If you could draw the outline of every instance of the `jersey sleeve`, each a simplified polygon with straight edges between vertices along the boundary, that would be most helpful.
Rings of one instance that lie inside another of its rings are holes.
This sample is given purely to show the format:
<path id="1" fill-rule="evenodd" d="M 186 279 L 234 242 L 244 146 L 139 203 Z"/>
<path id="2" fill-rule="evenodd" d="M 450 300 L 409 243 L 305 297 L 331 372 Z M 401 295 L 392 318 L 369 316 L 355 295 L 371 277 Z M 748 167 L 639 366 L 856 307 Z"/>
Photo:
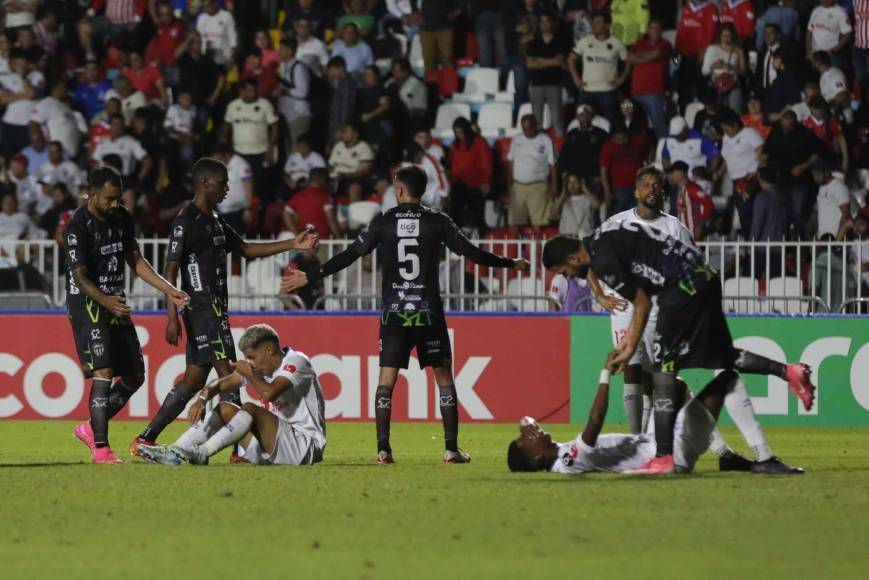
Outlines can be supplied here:
<path id="1" fill-rule="evenodd" d="M 243 239 L 234 228 L 221 218 L 220 218 L 226 241 L 226 247 L 228 252 L 238 251 L 245 243 Z"/>
<path id="2" fill-rule="evenodd" d="M 549 298 L 558 303 L 560 307 L 564 308 L 564 301 L 566 297 L 568 286 L 568 282 L 565 276 L 559 274 L 554 277 L 550 285 L 550 290 L 548 294 Z"/>
<path id="3" fill-rule="evenodd" d="M 273 380 L 282 377 L 286 379 L 295 387 L 301 386 L 304 381 L 304 377 L 309 372 L 311 365 L 307 358 L 295 353 L 284 358 L 279 369 L 273 374 Z"/>
<path id="4" fill-rule="evenodd" d="M 382 236 L 382 229 L 386 218 L 382 214 L 378 214 L 359 235 L 349 247 L 358 256 L 364 256 L 371 252 L 379 243 Z"/>
<path id="5" fill-rule="evenodd" d="M 124 247 L 124 252 L 125 254 L 134 250 L 138 250 L 138 243 L 135 236 L 135 222 L 133 216 L 128 210 L 123 210 L 123 237 L 122 239 Z"/>
<path id="6" fill-rule="evenodd" d="M 625 299 L 632 302 L 636 297 L 637 287 L 625 264 L 607 237 L 603 237 L 595 242 L 593 248 L 593 254 L 590 267 L 597 277 Z"/>
<path id="7" fill-rule="evenodd" d="M 65 245 L 69 270 L 71 271 L 86 264 L 86 257 L 89 250 L 90 244 L 88 237 L 88 233 L 78 219 L 72 219 L 67 226 L 65 238 Z"/>
<path id="8" fill-rule="evenodd" d="M 441 220 L 442 241 L 452 252 L 465 257 L 478 264 L 486 267 L 507 268 L 513 267 L 514 263 L 513 260 L 499 256 L 481 249 L 473 244 L 459 229 L 455 222 L 450 218 L 444 214 L 440 214 Z"/>
<path id="9" fill-rule="evenodd" d="M 180 262 L 184 252 L 184 244 L 185 238 L 188 234 L 188 220 L 183 216 L 177 216 L 173 221 L 171 225 L 169 243 L 167 251 L 166 260 L 169 261 Z"/>

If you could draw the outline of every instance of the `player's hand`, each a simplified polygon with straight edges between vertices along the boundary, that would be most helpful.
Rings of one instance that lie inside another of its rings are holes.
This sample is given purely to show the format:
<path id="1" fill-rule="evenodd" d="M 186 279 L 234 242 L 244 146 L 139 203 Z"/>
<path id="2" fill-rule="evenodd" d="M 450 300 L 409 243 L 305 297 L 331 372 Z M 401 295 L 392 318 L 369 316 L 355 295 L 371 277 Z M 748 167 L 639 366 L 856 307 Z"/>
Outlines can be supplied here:
<path id="1" fill-rule="evenodd" d="M 309 226 L 293 239 L 295 249 L 304 250 L 317 248 L 319 241 L 318 234 L 314 228 Z"/>
<path id="2" fill-rule="evenodd" d="M 251 380 L 254 374 L 250 366 L 250 364 L 245 361 L 235 361 L 237 362 L 230 361 L 230 366 L 237 372 L 246 379 Z"/>
<path id="3" fill-rule="evenodd" d="M 514 260 L 514 269 L 520 272 L 528 272 L 530 269 L 530 263 L 526 260 L 521 258 Z"/>
<path id="4" fill-rule="evenodd" d="M 606 310 L 610 312 L 624 312 L 628 306 L 628 302 L 623 299 L 608 295 L 604 295 L 596 299 L 598 303 Z"/>
<path id="5" fill-rule="evenodd" d="M 183 291 L 176 288 L 173 288 L 167 295 L 175 306 L 178 308 L 182 308 L 186 307 L 190 300 L 188 295 Z"/>
<path id="6" fill-rule="evenodd" d="M 191 424 L 195 424 L 204 418 L 206 405 L 206 401 L 198 396 L 195 401 L 191 406 L 189 410 L 188 419 Z"/>
<path id="7" fill-rule="evenodd" d="M 611 373 L 616 374 L 623 372 L 629 361 L 634 354 L 635 348 L 632 348 L 622 343 L 618 346 L 608 355 L 606 367 L 610 370 Z"/>
<path id="8" fill-rule="evenodd" d="M 113 316 L 121 318 L 129 316 L 132 312 L 132 308 L 126 304 L 126 297 L 120 296 L 106 296 L 106 297 L 102 304 Z"/>
<path id="9" fill-rule="evenodd" d="M 173 346 L 178 346 L 182 333 L 181 326 L 176 316 L 174 317 L 168 321 L 165 333 L 165 338 L 168 343 Z"/>
<path id="10" fill-rule="evenodd" d="M 294 270 L 293 272 L 283 277 L 280 286 L 280 292 L 283 294 L 287 294 L 292 293 L 308 284 L 308 279 L 307 274 L 299 270 Z"/>

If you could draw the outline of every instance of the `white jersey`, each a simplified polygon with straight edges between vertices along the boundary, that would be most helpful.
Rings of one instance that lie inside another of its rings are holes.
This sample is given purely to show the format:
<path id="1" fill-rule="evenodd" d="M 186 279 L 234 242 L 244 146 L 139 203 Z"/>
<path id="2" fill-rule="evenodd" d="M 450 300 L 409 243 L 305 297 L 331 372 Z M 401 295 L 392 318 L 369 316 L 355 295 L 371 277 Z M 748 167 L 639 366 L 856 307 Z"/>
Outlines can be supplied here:
<path id="1" fill-rule="evenodd" d="M 326 446 L 325 408 L 323 393 L 310 359 L 303 353 L 285 347 L 284 356 L 279 368 L 271 375 L 262 377 L 264 381 L 270 384 L 278 377 L 283 377 L 290 381 L 291 387 L 287 389 L 274 401 L 268 403 L 267 408 L 278 416 L 280 420 L 290 423 L 294 430 L 302 432 L 321 450 Z"/>
<path id="2" fill-rule="evenodd" d="M 606 434 L 598 436 L 596 445 L 592 448 L 582 440 L 581 435 L 571 442 L 558 445 L 558 457 L 550 468 L 550 472 L 570 474 L 590 472 L 612 472 L 619 473 L 639 468 L 656 456 L 656 446 L 654 438 L 647 435 Z"/>

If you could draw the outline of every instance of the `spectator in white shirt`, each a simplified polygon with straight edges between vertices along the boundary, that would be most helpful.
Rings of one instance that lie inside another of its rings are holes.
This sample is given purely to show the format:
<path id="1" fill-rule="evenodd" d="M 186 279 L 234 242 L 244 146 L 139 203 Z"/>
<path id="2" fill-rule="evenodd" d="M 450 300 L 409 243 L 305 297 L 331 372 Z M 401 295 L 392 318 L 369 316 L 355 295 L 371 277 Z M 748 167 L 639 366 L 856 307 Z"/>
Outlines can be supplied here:
<path id="1" fill-rule="evenodd" d="M 592 21 L 592 34 L 577 41 L 574 49 L 568 58 L 568 68 L 579 91 L 577 102 L 590 105 L 612 123 L 616 121 L 616 105 L 618 98 L 617 90 L 629 79 L 631 66 L 627 61 L 627 49 L 621 41 L 610 34 L 611 18 L 609 14 L 596 13 Z M 619 64 L 624 66 L 619 74 Z"/>
<path id="2" fill-rule="evenodd" d="M 117 155 L 121 161 L 121 173 L 126 177 L 136 175 L 141 183 L 151 170 L 152 162 L 150 158 L 140 142 L 131 136 L 127 135 L 123 116 L 115 113 L 110 120 L 110 134 L 108 138 L 101 141 L 94 151 L 92 158 L 92 164 L 94 168 L 98 167 L 108 155 Z M 139 171 L 135 172 L 138 163 Z"/>
<path id="3" fill-rule="evenodd" d="M 113 89 L 106 94 L 106 100 L 117 97 L 121 102 L 121 110 L 126 124 L 131 123 L 136 110 L 147 106 L 147 100 L 144 94 L 136 90 L 129 78 L 125 76 L 119 76 L 113 83 Z"/>
<path id="4" fill-rule="evenodd" d="M 80 145 L 88 130 L 86 122 L 82 114 L 72 109 L 69 104 L 69 94 L 66 82 L 60 81 L 53 86 L 50 96 L 43 99 L 36 105 L 31 115 L 30 121 L 43 127 L 48 136 L 49 140 L 60 142 L 68 156 L 74 157 L 78 154 Z"/>
<path id="5" fill-rule="evenodd" d="M 406 108 L 412 123 L 420 121 L 427 112 L 427 88 L 413 73 L 410 63 L 405 57 L 393 61 L 391 68 L 392 79 L 387 85 L 388 91 L 394 88 L 397 95 Z"/>
<path id="6" fill-rule="evenodd" d="M 218 210 L 229 224 L 240 233 L 244 233 L 254 225 L 252 209 L 254 193 L 254 176 L 250 164 L 240 155 L 234 152 L 227 145 L 219 145 L 213 152 L 213 157 L 226 165 L 228 178 L 227 186 L 228 190 L 227 196 L 218 206 Z"/>
<path id="7" fill-rule="evenodd" d="M 844 228 L 850 219 L 850 192 L 846 184 L 840 179 L 833 175 L 834 166 L 826 160 L 820 159 L 812 165 L 812 175 L 819 187 L 817 201 L 817 225 L 816 238 L 820 239 L 825 235 L 830 234 L 836 239 L 841 239 L 844 234 Z"/>
<path id="8" fill-rule="evenodd" d="M 328 165 L 330 176 L 339 182 L 336 189 L 339 196 L 345 195 L 360 199 L 364 198 L 363 185 L 367 182 L 375 157 L 374 152 L 370 145 L 360 138 L 361 133 L 360 126 L 352 121 L 345 124 L 342 133 L 341 140 L 334 145 L 329 156 Z"/>
<path id="9" fill-rule="evenodd" d="M 445 151 L 441 146 L 433 142 L 431 132 L 427 127 L 422 127 L 417 129 L 414 135 L 414 141 L 430 155 L 434 157 L 441 165 L 445 165 Z"/>
<path id="10" fill-rule="evenodd" d="M 44 186 L 52 186 L 58 183 L 64 184 L 68 191 L 77 192 L 82 182 L 81 171 L 78 165 L 72 161 L 65 158 L 65 154 L 64 149 L 61 143 L 57 141 L 52 141 L 48 147 L 48 160 L 38 168 L 36 175 L 39 182 Z"/>
<path id="11" fill-rule="evenodd" d="M 449 183 L 446 174 L 440 163 L 414 142 L 410 147 L 409 157 L 412 162 L 418 165 L 425 171 L 427 178 L 426 188 L 421 200 L 424 205 L 440 211 L 444 210 L 445 203 L 450 194 Z"/>
<path id="12" fill-rule="evenodd" d="M 295 32 L 298 45 L 296 53 L 296 58 L 308 65 L 317 75 L 323 75 L 329 60 L 329 52 L 324 42 L 311 34 L 311 27 L 309 19 L 301 18 L 294 23 L 293 27 Z"/>
<path id="13" fill-rule="evenodd" d="M 215 0 L 202 0 L 202 10 L 196 22 L 196 29 L 202 37 L 202 43 L 203 53 L 211 56 L 218 65 L 231 66 L 236 52 L 238 41 L 235 21 L 231 13 L 220 8 Z"/>
<path id="14" fill-rule="evenodd" d="M 704 53 L 701 70 L 703 76 L 708 78 L 713 90 L 717 91 L 719 104 L 724 105 L 735 111 L 741 111 L 743 103 L 742 91 L 740 85 L 740 78 L 746 74 L 747 66 L 745 54 L 739 45 L 734 25 L 728 22 L 721 25 L 717 33 L 717 41 L 709 46 Z M 733 79 L 733 87 L 725 92 L 718 90 L 715 84 L 723 77 Z"/>
<path id="15" fill-rule="evenodd" d="M 274 163 L 275 148 L 277 137 L 278 118 L 271 103 L 267 100 L 257 96 L 257 87 L 256 80 L 249 78 L 240 82 L 239 97 L 227 105 L 224 121 L 232 126 L 232 139 L 234 151 L 243 156 L 250 165 L 254 175 L 254 181 L 258 184 L 263 167 Z"/>
<path id="16" fill-rule="evenodd" d="M 808 25 L 808 33 L 806 37 L 806 58 L 810 60 L 813 53 L 819 51 L 829 51 L 836 67 L 841 67 L 843 55 L 842 49 L 850 43 L 854 36 L 848 15 L 842 7 L 837 4 L 837 0 L 821 0 L 820 5 L 812 11 Z"/>
<path id="17" fill-rule="evenodd" d="M 599 211 L 602 204 L 592 193 L 588 191 L 581 177 L 574 174 L 568 174 L 564 179 L 563 190 L 561 194 L 555 201 L 555 205 L 553 209 L 554 214 L 560 214 L 559 223 L 559 234 L 583 238 L 591 234 L 594 230 L 594 214 Z"/>
<path id="18" fill-rule="evenodd" d="M 842 70 L 833 66 L 833 61 L 830 53 L 823 51 L 817 51 L 812 56 L 812 64 L 821 77 L 819 83 L 821 96 L 832 106 L 836 106 L 842 108 L 850 108 L 849 83 Z"/>
<path id="19" fill-rule="evenodd" d="M 537 119 L 529 113 L 521 118 L 522 133 L 513 139 L 508 156 L 507 184 L 510 195 L 508 218 L 510 226 L 517 229 L 530 224 L 537 231 L 549 222 L 547 211 L 547 196 L 556 197 L 557 191 L 557 170 L 552 140 L 544 133 L 539 131 Z"/>
<path id="20" fill-rule="evenodd" d="M 23 239 L 27 239 L 33 227 L 31 220 L 26 214 L 18 210 L 18 201 L 15 194 L 7 191 L 0 199 L 0 241 L 7 242 L 0 244 L 0 257 L 15 261 L 19 245 L 13 242 Z"/>
<path id="21" fill-rule="evenodd" d="M 763 137 L 753 128 L 744 126 L 739 116 L 733 113 L 722 115 L 720 122 L 724 133 L 721 153 L 723 160 L 716 173 L 716 179 L 720 179 L 726 172 L 733 181 L 745 180 L 750 181 L 755 177 L 764 143 Z"/>
<path id="22" fill-rule="evenodd" d="M 309 135 L 302 135 L 298 140 L 295 147 L 295 152 L 287 158 L 284 168 L 284 181 L 291 191 L 303 186 L 309 180 L 311 170 L 318 168 L 325 168 L 326 164 L 324 158 L 317 152 L 313 150 Z"/>
<path id="23" fill-rule="evenodd" d="M 20 154 L 11 156 L 9 163 L 9 169 L 6 174 L 7 190 L 14 192 L 17 197 L 19 209 L 26 214 L 36 217 L 40 216 L 50 207 L 52 202 L 49 196 L 45 195 L 42 187 L 35 176 L 29 172 L 28 161 L 26 157 Z"/>
<path id="24" fill-rule="evenodd" d="M 293 144 L 297 143 L 299 138 L 310 129 L 312 118 L 312 111 L 308 100 L 310 96 L 311 84 L 311 70 L 307 65 L 296 57 L 298 44 L 294 38 L 287 37 L 280 41 L 279 50 L 280 63 L 278 69 L 278 80 L 279 84 L 277 89 L 279 109 L 287 124 Z"/>
<path id="25" fill-rule="evenodd" d="M 176 144 L 178 157 L 183 163 L 192 163 L 195 155 L 195 144 L 198 136 L 194 129 L 196 125 L 197 111 L 193 103 L 192 92 L 188 89 L 181 89 L 177 96 L 177 103 L 170 106 L 166 114 L 163 127 L 168 131 L 169 138 Z"/>
<path id="26" fill-rule="evenodd" d="M 9 59 L 10 73 L 0 76 L 0 105 L 6 106 L 2 119 L 2 154 L 7 157 L 27 146 L 29 140 L 28 135 L 28 126 L 34 101 L 44 82 L 44 76 L 38 71 L 28 71 L 28 64 L 23 53 L 16 49 L 11 52 Z"/>

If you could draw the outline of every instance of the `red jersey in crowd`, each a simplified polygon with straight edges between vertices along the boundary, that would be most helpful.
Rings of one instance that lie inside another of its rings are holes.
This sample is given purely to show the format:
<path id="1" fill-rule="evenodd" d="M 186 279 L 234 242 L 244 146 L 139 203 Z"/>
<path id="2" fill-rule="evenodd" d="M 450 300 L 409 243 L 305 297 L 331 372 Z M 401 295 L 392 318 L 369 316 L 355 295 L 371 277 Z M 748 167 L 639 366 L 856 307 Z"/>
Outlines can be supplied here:
<path id="1" fill-rule="evenodd" d="M 147 7 L 148 0 L 93 0 L 90 5 L 90 9 L 97 13 L 104 11 L 107 19 L 116 24 L 127 24 L 141 21 Z"/>
<path id="2" fill-rule="evenodd" d="M 843 134 L 842 128 L 836 118 L 828 116 L 826 120 L 821 119 L 817 119 L 811 115 L 804 120 L 803 124 L 808 128 L 822 141 L 828 145 L 832 146 L 834 140 Z"/>
<path id="3" fill-rule="evenodd" d="M 715 3 L 711 1 L 695 2 L 688 2 L 683 4 L 681 18 L 677 29 L 676 48 L 679 53 L 686 56 L 700 58 L 708 46 L 714 42 L 719 20 L 719 11 Z"/>
<path id="4" fill-rule="evenodd" d="M 764 140 L 768 137 L 772 129 L 770 126 L 765 124 L 763 115 L 754 116 L 749 113 L 744 113 L 741 118 L 743 125 L 754 129 L 762 136 Z"/>
<path id="5" fill-rule="evenodd" d="M 610 185 L 610 189 L 633 187 L 636 173 L 639 169 L 645 165 L 652 143 L 645 132 L 640 134 L 632 134 L 625 145 L 621 145 L 613 139 L 609 139 L 602 147 L 599 156 L 599 165 L 607 170 Z"/>
<path id="6" fill-rule="evenodd" d="M 692 237 L 696 237 L 697 230 L 696 228 L 700 227 L 711 218 L 714 208 L 713 202 L 700 186 L 696 183 L 692 181 L 688 181 L 684 187 L 679 191 L 677 199 L 677 216 L 680 221 L 691 233 Z"/>
<path id="7" fill-rule="evenodd" d="M 186 27 L 183 21 L 174 18 L 171 22 L 158 24 L 155 36 L 148 45 L 145 57 L 147 63 L 155 63 L 167 65 L 174 65 L 175 61 L 175 51 L 183 42 L 186 36 Z"/>
<path id="8" fill-rule="evenodd" d="M 160 94 L 157 88 L 157 83 L 162 80 L 162 75 L 156 67 L 148 65 L 137 71 L 133 70 L 132 68 L 126 67 L 122 69 L 122 74 L 129 78 L 135 89 L 141 92 L 149 102 L 160 97 Z"/>
<path id="9" fill-rule="evenodd" d="M 632 76 L 631 87 L 633 96 L 665 93 L 667 88 L 666 83 L 669 70 L 669 57 L 672 53 L 672 46 L 665 38 L 653 42 L 647 35 L 643 35 L 631 46 L 630 51 L 635 54 L 639 54 L 659 50 L 665 53 L 662 58 L 646 63 L 632 65 Z"/>
<path id="10" fill-rule="evenodd" d="M 462 184 L 470 188 L 478 188 L 491 185 L 492 169 L 492 156 L 489 146 L 481 136 L 475 135 L 470 145 L 466 146 L 458 141 L 454 141 L 450 149 L 451 153 L 451 170 L 450 181 L 452 185 Z"/>
<path id="11" fill-rule="evenodd" d="M 321 239 L 328 239 L 332 235 L 327 214 L 327 210 L 334 210 L 334 204 L 331 194 L 326 190 L 314 184 L 309 184 L 308 186 L 294 193 L 286 203 L 285 210 L 296 215 L 299 228 L 309 224 L 314 225 Z"/>
<path id="12" fill-rule="evenodd" d="M 756 17 L 752 0 L 723 0 L 721 7 L 721 23 L 728 22 L 733 24 L 736 30 L 737 36 L 742 40 L 755 37 L 755 23 Z"/>
<path id="13" fill-rule="evenodd" d="M 854 43 L 857 48 L 869 49 L 869 0 L 853 0 L 854 16 L 854 26 L 855 36 Z"/>

